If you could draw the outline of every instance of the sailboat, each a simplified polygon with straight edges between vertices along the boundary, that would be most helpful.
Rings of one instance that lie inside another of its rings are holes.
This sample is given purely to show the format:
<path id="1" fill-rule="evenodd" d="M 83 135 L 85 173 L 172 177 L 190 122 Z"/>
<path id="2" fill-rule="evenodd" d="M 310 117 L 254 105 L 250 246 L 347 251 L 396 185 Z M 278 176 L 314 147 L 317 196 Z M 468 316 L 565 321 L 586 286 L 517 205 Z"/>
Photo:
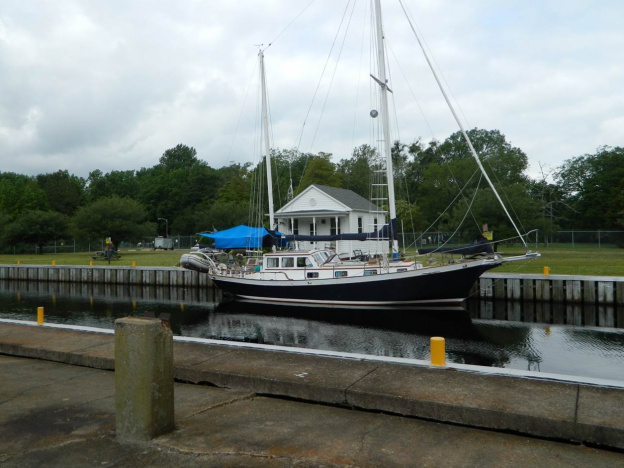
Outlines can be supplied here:
<path id="1" fill-rule="evenodd" d="M 389 124 L 388 91 L 380 0 L 375 0 L 375 29 L 377 48 L 378 76 L 370 75 L 380 88 L 380 110 L 370 117 L 380 116 L 387 183 L 387 197 L 389 221 L 376 232 L 334 234 L 330 236 L 316 236 L 314 232 L 309 236 L 277 235 L 281 240 L 296 245 L 302 240 L 311 242 L 341 240 L 375 241 L 390 244 L 390 253 L 372 258 L 342 258 L 333 248 L 313 248 L 305 250 L 275 250 L 250 259 L 245 263 L 227 265 L 208 253 L 197 252 L 181 255 L 181 266 L 207 274 L 214 284 L 236 299 L 268 303 L 344 307 L 394 306 L 422 304 L 441 306 L 461 304 L 469 295 L 472 287 L 481 274 L 508 262 L 536 258 L 540 254 L 529 251 L 524 236 L 518 230 L 483 167 L 470 141 L 441 86 L 442 91 L 482 172 L 516 230 L 526 249 L 525 255 L 505 257 L 494 252 L 489 244 L 468 247 L 455 251 L 451 261 L 431 265 L 415 260 L 402 259 L 399 254 L 397 221 Z M 263 51 L 259 51 L 259 58 L 262 93 L 262 117 L 266 160 L 269 206 L 269 224 L 272 228 L 276 225 L 273 204 L 267 105 Z"/>

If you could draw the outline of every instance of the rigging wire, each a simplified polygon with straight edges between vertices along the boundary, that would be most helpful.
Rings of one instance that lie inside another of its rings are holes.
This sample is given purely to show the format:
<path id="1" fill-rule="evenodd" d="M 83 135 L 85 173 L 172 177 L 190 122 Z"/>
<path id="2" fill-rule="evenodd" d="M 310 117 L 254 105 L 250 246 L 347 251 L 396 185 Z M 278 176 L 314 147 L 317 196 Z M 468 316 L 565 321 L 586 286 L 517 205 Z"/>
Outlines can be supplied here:
<path id="1" fill-rule="evenodd" d="M 349 7 L 350 1 L 349 1 L 344 10 L 338 29 L 334 38 L 327 57 L 312 98 L 304 119 L 301 130 L 298 137 L 297 143 L 295 147 L 296 152 L 298 152 L 306 125 L 308 119 L 324 76 L 341 29 Z M 302 174 L 305 173 L 307 166 L 307 157 L 303 170 Z M 301 178 L 298 185 L 298 189 L 300 186 Z"/>
<path id="2" fill-rule="evenodd" d="M 439 88 L 448 104 L 452 114 L 460 127 L 460 129 L 477 163 L 482 170 L 484 176 L 498 200 L 500 204 L 521 240 L 525 248 L 528 248 L 528 245 L 507 209 L 486 172 L 483 167 L 479 158 L 454 109 L 440 81 L 421 41 L 406 11 L 402 0 L 398 0 L 404 12 L 412 30 L 421 48 L 438 84 Z"/>
<path id="3" fill-rule="evenodd" d="M 262 51 L 263 52 L 273 45 L 282 34 L 300 17 L 315 0 L 311 0 L 286 26 L 282 29 L 280 33 L 278 33 L 276 37 L 271 41 L 268 44 Z"/>

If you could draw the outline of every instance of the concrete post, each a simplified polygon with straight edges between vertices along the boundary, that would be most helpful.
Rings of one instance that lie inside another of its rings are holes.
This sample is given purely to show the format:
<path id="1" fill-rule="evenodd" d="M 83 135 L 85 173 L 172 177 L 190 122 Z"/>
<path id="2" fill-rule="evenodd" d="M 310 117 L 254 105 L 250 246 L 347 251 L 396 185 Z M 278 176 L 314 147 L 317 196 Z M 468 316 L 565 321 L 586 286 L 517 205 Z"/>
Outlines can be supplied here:
<path id="1" fill-rule="evenodd" d="M 147 441 L 157 436 L 173 430 L 174 424 L 173 338 L 171 330 L 160 319 L 126 317 L 115 321 L 115 385 L 116 433 L 118 438 L 133 441 Z"/>

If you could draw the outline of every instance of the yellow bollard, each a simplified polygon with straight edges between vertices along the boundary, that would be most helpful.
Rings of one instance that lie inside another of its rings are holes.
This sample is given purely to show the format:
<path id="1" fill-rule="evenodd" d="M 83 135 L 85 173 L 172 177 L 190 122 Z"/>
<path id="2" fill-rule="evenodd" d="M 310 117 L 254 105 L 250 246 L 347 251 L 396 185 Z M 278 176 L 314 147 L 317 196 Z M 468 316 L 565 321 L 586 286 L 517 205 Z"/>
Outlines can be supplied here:
<path id="1" fill-rule="evenodd" d="M 56 266 L 56 261 L 55 260 L 51 260 L 53 261 L 51 262 L 52 266 Z"/>
<path id="2" fill-rule="evenodd" d="M 431 355 L 431 365 L 438 366 L 445 366 L 445 339 L 441 337 L 431 337 L 430 341 Z"/>
<path id="3" fill-rule="evenodd" d="M 550 272 L 550 267 L 546 266 L 544 266 L 543 269 L 543 274 L 546 276 L 548 276 Z"/>
<path id="4" fill-rule="evenodd" d="M 90 260 L 89 262 L 89 266 L 93 266 L 94 264 L 93 260 Z"/>
<path id="5" fill-rule="evenodd" d="M 44 323 L 44 307 L 38 307 L 37 310 L 37 325 L 43 325 Z"/>
<path id="6" fill-rule="evenodd" d="M 132 261 L 131 265 L 133 269 L 134 268 L 136 267 L 136 261 Z"/>
<path id="7" fill-rule="evenodd" d="M 17 260 L 17 264 L 18 266 L 21 265 L 21 260 Z"/>

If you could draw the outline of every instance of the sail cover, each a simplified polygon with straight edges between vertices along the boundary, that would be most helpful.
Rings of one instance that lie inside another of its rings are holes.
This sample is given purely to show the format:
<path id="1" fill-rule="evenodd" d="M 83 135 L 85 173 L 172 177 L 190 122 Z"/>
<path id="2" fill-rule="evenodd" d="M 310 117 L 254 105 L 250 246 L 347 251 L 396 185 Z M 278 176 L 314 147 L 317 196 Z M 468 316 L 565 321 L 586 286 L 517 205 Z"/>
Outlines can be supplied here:
<path id="1" fill-rule="evenodd" d="M 263 227 L 259 228 L 251 227 L 244 225 L 240 225 L 233 228 L 213 233 L 204 232 L 199 234 L 200 236 L 213 239 L 215 243 L 215 248 L 220 249 L 253 249 L 268 248 L 274 245 L 280 244 L 282 234 L 276 231 L 270 231 Z"/>

